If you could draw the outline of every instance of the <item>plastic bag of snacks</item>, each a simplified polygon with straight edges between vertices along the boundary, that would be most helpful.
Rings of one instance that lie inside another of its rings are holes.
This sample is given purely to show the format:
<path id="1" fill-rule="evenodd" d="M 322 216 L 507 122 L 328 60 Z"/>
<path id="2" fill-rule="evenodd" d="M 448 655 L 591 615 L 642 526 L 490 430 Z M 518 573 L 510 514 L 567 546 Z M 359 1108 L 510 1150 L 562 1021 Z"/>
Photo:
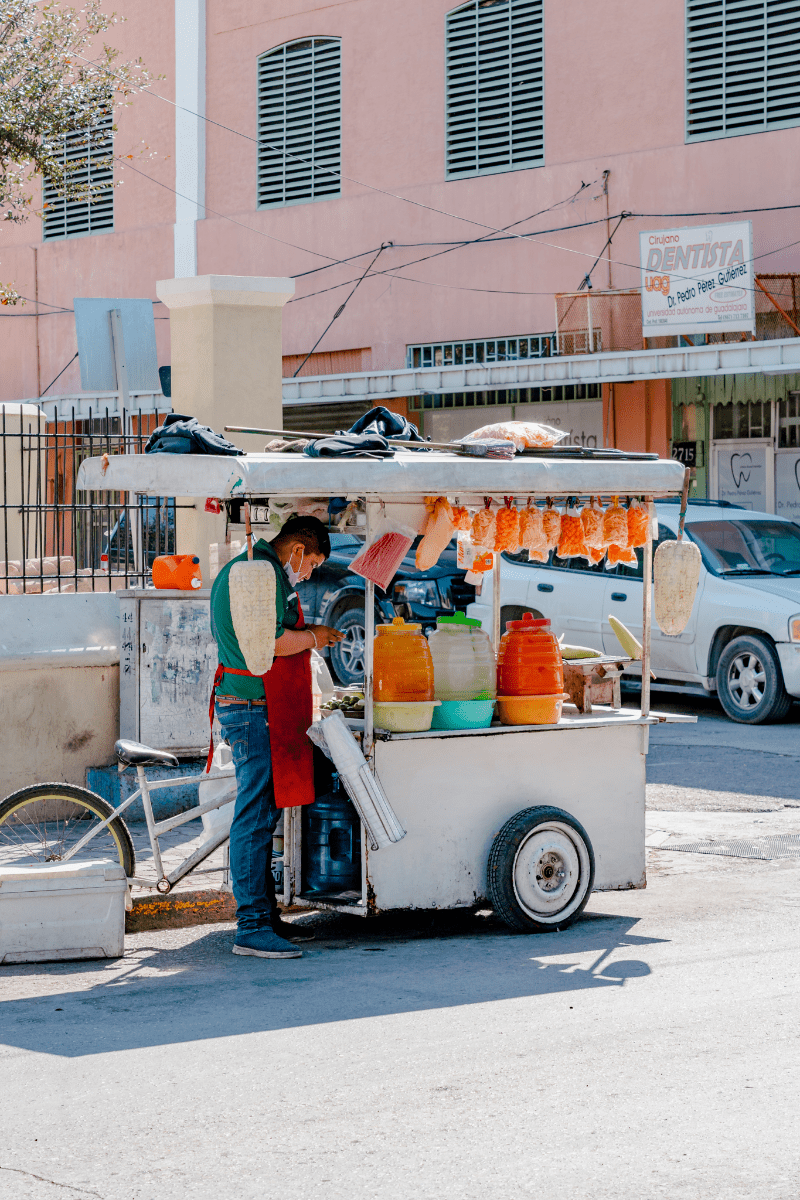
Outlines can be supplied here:
<path id="1" fill-rule="evenodd" d="M 471 520 L 469 512 L 466 507 L 452 507 L 453 524 L 456 531 L 469 531 L 471 526 Z"/>
<path id="2" fill-rule="evenodd" d="M 512 497 L 505 497 L 504 506 L 498 510 L 496 517 L 496 525 L 495 540 L 493 549 L 497 552 L 517 552 L 519 547 L 519 514 L 517 508 L 512 503 Z"/>
<path id="3" fill-rule="evenodd" d="M 370 580 L 383 590 L 388 587 L 398 568 L 414 541 L 416 534 L 413 529 L 386 517 L 379 517 L 372 539 L 351 563 L 351 570 L 362 577 Z"/>
<path id="4" fill-rule="evenodd" d="M 627 527 L 628 535 L 627 546 L 632 547 L 641 547 L 647 542 L 649 536 L 650 516 L 647 508 L 634 498 L 630 502 L 627 514 Z"/>
<path id="5" fill-rule="evenodd" d="M 611 506 L 605 510 L 603 524 L 603 540 L 606 545 L 627 546 L 628 533 L 627 516 L 626 510 L 619 505 L 618 497 L 614 497 Z"/>
<path id="6" fill-rule="evenodd" d="M 617 563 L 634 566 L 638 565 L 638 561 L 635 549 L 630 547 L 612 544 L 607 547 L 607 561 L 606 566 L 610 568 Z"/>
<path id="7" fill-rule="evenodd" d="M 560 558 L 581 557 L 589 558 L 588 550 L 584 538 L 584 529 L 580 511 L 573 503 L 568 505 L 561 519 L 561 530 L 557 548 L 557 553 Z"/>
<path id="8" fill-rule="evenodd" d="M 418 570 L 426 570 L 434 566 L 454 534 L 454 526 L 451 506 L 445 497 L 426 497 L 425 503 L 429 514 L 423 537 L 417 549 L 415 562 Z"/>
<path id="9" fill-rule="evenodd" d="M 462 441 L 477 441 L 494 438 L 514 442 L 518 452 L 528 448 L 549 448 L 554 446 L 568 434 L 564 431 L 535 422 L 513 421 L 506 421 L 484 426 L 468 434 Z"/>
<path id="10" fill-rule="evenodd" d="M 469 533 L 459 532 L 457 536 L 457 568 L 467 571 L 467 582 L 474 582 L 486 572 L 493 569 L 494 561 L 494 556 L 492 552 L 480 547 L 475 546 Z"/>
<path id="11" fill-rule="evenodd" d="M 601 562 L 606 554 L 606 547 L 588 547 L 589 557 L 589 561 L 594 564 Z"/>
<path id="12" fill-rule="evenodd" d="M 584 533 L 585 545 L 590 549 L 600 549 L 605 547 L 603 535 L 604 511 L 596 498 L 592 497 L 590 503 L 581 510 L 581 517 Z"/>
<path id="13" fill-rule="evenodd" d="M 553 507 L 552 501 L 548 499 L 546 507 L 542 513 L 543 530 L 546 542 L 546 546 L 548 550 L 553 549 L 557 546 L 559 540 L 561 529 L 561 513 Z"/>
<path id="14" fill-rule="evenodd" d="M 472 521 L 471 534 L 473 545 L 491 550 L 493 548 L 496 534 L 496 516 L 491 507 L 491 500 L 486 498 L 484 508 L 478 511 Z"/>
<path id="15" fill-rule="evenodd" d="M 519 526 L 520 530 L 519 549 L 528 551 L 530 561 L 546 561 L 549 553 L 543 525 L 542 512 L 529 498 L 527 506 L 519 512 Z"/>

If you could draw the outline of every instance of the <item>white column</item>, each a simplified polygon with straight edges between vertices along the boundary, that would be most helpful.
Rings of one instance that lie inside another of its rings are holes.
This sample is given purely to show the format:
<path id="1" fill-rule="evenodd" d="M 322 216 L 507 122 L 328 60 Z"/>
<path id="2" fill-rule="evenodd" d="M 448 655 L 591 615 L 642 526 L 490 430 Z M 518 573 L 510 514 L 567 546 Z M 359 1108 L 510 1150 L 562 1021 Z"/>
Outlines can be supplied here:
<path id="1" fill-rule="evenodd" d="M 175 117 L 175 170 L 176 210 L 174 232 L 174 274 L 177 279 L 197 275 L 197 222 L 205 216 L 205 87 L 206 65 L 206 0 L 175 0 L 175 98 L 177 106 Z"/>

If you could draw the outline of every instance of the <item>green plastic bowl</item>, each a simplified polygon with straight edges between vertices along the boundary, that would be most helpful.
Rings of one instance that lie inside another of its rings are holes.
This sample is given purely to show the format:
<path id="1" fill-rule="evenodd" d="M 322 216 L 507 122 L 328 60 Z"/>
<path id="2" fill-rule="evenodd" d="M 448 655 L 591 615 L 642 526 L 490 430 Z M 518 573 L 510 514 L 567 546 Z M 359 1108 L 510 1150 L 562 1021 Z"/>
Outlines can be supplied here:
<path id="1" fill-rule="evenodd" d="M 432 730 L 468 729 L 485 728 L 491 724 L 495 705 L 494 698 L 466 701 L 442 701 L 438 707 L 434 709 L 431 726 Z"/>

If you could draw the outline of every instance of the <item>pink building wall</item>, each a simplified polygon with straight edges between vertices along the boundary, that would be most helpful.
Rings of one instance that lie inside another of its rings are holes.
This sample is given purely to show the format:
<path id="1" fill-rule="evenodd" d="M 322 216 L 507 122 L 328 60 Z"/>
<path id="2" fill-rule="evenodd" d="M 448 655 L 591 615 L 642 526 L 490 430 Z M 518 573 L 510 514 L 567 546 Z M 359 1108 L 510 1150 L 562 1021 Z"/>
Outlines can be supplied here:
<path id="1" fill-rule="evenodd" d="M 217 124 L 206 124 L 206 218 L 197 225 L 198 274 L 297 275 L 297 299 L 284 309 L 285 354 L 308 352 L 349 290 L 345 287 L 306 299 L 307 295 L 356 278 L 368 259 L 302 276 L 325 262 L 395 243 L 375 264 L 381 274 L 364 282 L 319 349 L 326 352 L 369 347 L 372 368 L 401 365 L 407 344 L 543 332 L 554 328 L 553 293 L 575 290 L 606 240 L 606 201 L 599 180 L 609 170 L 609 211 L 650 214 L 710 212 L 792 204 L 800 129 L 684 144 L 684 6 L 677 0 L 545 0 L 545 166 L 445 182 L 444 141 L 444 27 L 451 0 L 361 0 L 310 10 L 297 0 L 266 6 L 253 0 L 207 0 L 206 115 Z M 113 233 L 43 243 L 36 218 L 21 226 L 0 225 L 0 277 L 33 298 L 36 259 L 40 301 L 70 309 L 74 295 L 155 296 L 156 280 L 174 275 L 174 109 L 164 101 L 141 95 L 119 114 L 115 153 L 135 155 L 143 142 L 157 153 L 130 161 L 144 176 L 121 168 Z M 259 53 L 308 35 L 342 38 L 342 197 L 259 212 L 256 198 L 256 66 Z M 31 305 L 0 315 L 0 400 L 35 396 L 67 362 L 76 349 L 72 314 L 32 317 Z M 170 101 L 175 93 L 174 5 L 156 0 L 131 0 L 112 38 L 125 56 L 141 56 L 152 71 L 166 75 L 152 89 Z M 613 241 L 611 266 L 601 262 L 592 276 L 595 287 L 638 285 L 638 230 L 680 224 L 704 224 L 709 218 L 647 216 L 626 221 Z M 796 214 L 753 213 L 754 249 L 761 272 L 800 271 Z M 578 198 L 519 227 L 524 231 L 553 230 L 536 240 L 468 247 L 411 267 L 402 265 L 436 249 L 401 249 L 402 244 L 471 238 L 559 204 L 584 182 L 592 183 Z M 156 321 L 160 363 L 169 363 L 168 320 Z M 52 390 L 58 394 L 80 389 L 76 362 Z M 435 213 L 384 193 L 388 191 L 443 212 Z M 559 227 L 593 221 L 598 224 L 562 232 Z"/>

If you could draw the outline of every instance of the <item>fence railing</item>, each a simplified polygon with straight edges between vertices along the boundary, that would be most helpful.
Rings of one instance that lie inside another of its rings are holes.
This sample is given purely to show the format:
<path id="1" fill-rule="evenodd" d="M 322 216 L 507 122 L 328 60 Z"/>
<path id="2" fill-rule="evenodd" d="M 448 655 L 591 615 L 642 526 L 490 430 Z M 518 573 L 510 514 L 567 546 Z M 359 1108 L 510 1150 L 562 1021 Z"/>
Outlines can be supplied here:
<path id="1" fill-rule="evenodd" d="M 152 430 L 162 423 L 164 414 L 156 411 L 115 412 L 111 409 L 63 412 L 53 421 L 34 403 L 0 404 L 0 468 L 2 475 L 0 530 L 0 593 L 10 594 L 110 590 L 143 584 L 150 574 L 154 557 L 175 551 L 176 504 L 173 498 L 133 497 L 125 493 L 79 491 L 76 486 L 78 470 L 83 459 L 104 455 L 141 453 Z"/>

